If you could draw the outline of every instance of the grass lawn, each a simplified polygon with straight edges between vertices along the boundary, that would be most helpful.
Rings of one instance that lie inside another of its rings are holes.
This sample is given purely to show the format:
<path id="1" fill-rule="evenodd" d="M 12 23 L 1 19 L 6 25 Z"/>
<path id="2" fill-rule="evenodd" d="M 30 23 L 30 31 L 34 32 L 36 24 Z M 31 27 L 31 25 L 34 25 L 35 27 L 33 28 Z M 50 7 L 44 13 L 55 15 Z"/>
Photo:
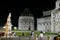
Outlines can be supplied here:
<path id="1" fill-rule="evenodd" d="M 16 34 L 18 36 L 31 36 L 30 32 L 32 31 L 25 31 L 17 30 L 13 30 Z M 57 33 L 53 33 L 47 32 L 43 35 L 57 35 Z M 40 33 L 39 31 L 35 31 L 35 32 L 38 36 Z"/>

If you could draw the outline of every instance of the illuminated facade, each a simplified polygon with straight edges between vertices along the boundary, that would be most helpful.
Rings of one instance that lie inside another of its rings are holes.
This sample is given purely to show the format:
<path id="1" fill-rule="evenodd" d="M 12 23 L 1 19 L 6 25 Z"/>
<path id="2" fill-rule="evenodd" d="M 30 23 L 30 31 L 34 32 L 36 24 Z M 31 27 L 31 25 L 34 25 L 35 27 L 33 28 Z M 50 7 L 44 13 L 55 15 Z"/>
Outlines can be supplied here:
<path id="1" fill-rule="evenodd" d="M 51 28 L 51 32 L 60 32 L 60 0 L 57 0 L 56 3 L 56 7 L 51 13 L 51 25 L 52 23 Z"/>
<path id="2" fill-rule="evenodd" d="M 56 5 L 55 9 L 48 11 L 43 11 L 43 16 L 46 16 L 50 15 L 49 18 L 50 16 L 49 21 L 47 17 L 46 18 L 45 20 L 45 18 L 41 18 L 37 19 L 37 30 L 41 31 L 42 29 L 44 31 L 45 29 L 45 32 L 55 32 L 56 33 L 60 32 L 60 0 L 58 0 L 56 1 Z M 45 21 L 46 19 L 48 21 Z M 49 25 L 46 24 L 47 22 L 48 24 Z M 44 25 L 45 24 L 47 25 Z M 48 30 L 49 31 L 47 31 L 47 30 Z"/>
<path id="3" fill-rule="evenodd" d="M 60 32 L 60 9 L 55 9 L 51 14 L 51 23 L 52 23 L 51 27 L 51 31 L 54 32 Z"/>
<path id="4" fill-rule="evenodd" d="M 37 21 L 37 30 L 40 31 L 47 32 L 51 32 L 51 17 L 46 17 L 42 18 L 38 18 Z"/>
<path id="5" fill-rule="evenodd" d="M 23 14 L 19 17 L 18 24 L 18 29 L 21 30 L 34 30 L 34 18 L 31 13 L 30 13 L 28 9 L 25 9 Z"/>

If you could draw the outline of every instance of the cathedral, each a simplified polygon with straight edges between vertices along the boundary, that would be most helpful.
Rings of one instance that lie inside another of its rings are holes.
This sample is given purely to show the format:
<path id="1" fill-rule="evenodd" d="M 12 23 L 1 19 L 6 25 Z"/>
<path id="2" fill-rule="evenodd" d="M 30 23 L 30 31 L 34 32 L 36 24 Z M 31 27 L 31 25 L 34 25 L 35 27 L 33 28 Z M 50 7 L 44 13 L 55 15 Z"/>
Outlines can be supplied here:
<path id="1" fill-rule="evenodd" d="M 37 18 L 37 30 L 40 31 L 49 32 L 53 32 L 57 33 L 60 32 L 60 0 L 57 0 L 55 4 L 56 4 L 55 9 L 47 11 L 43 11 L 43 15 L 48 17 L 41 18 Z M 47 15 L 51 15 L 49 16 Z M 46 22 L 46 20 L 47 20 L 47 21 Z"/>
<path id="2" fill-rule="evenodd" d="M 24 9 L 24 11 L 21 15 L 18 20 L 18 29 L 21 30 L 34 30 L 34 18 L 32 14 L 30 12 L 28 8 Z"/>

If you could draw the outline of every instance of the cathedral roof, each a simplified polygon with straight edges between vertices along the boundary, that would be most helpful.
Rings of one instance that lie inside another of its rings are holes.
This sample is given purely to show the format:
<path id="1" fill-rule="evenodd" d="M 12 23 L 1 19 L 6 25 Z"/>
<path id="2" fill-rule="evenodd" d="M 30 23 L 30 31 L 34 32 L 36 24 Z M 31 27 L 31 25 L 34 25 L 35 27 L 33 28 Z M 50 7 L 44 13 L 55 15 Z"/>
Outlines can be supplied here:
<path id="1" fill-rule="evenodd" d="M 25 8 L 23 12 L 22 11 L 21 16 L 33 16 L 31 12 L 30 12 L 28 8 Z"/>

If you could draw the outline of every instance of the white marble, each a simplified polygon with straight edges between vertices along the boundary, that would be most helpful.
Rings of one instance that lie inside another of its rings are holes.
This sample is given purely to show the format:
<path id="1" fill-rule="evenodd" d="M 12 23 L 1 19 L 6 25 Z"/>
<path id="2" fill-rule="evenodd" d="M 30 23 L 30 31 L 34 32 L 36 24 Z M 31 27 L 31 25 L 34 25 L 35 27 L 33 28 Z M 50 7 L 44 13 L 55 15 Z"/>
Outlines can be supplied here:
<path id="1" fill-rule="evenodd" d="M 30 28 L 30 30 L 34 30 L 34 17 L 28 16 L 20 16 L 18 20 L 18 29 L 21 30 L 29 30 L 29 26 Z"/>

